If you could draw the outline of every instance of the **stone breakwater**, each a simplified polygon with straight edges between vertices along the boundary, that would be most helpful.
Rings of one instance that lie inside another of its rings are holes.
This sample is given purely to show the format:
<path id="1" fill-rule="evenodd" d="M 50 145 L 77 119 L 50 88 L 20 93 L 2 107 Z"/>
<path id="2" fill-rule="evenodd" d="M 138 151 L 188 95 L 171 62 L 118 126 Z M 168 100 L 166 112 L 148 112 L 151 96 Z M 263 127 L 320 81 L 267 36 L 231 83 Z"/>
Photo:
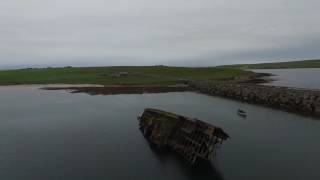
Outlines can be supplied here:
<path id="1" fill-rule="evenodd" d="M 189 86 L 199 92 L 207 94 L 212 95 L 222 96 L 247 102 L 261 104 L 271 106 L 277 108 L 283 109 L 289 111 L 311 115 L 320 116 L 320 91 L 314 90 L 309 90 L 289 88 L 283 87 L 267 86 L 252 84 L 229 83 L 215 82 L 199 82 L 191 81 L 188 82 Z"/>

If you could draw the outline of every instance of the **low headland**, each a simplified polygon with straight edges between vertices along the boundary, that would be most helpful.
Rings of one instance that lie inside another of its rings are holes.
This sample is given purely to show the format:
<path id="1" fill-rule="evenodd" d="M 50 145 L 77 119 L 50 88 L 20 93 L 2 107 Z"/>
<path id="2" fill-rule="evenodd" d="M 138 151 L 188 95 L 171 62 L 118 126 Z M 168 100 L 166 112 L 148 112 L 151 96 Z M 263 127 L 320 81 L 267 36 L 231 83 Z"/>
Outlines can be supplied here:
<path id="1" fill-rule="evenodd" d="M 245 71 L 240 69 L 222 68 L 209 67 L 203 68 L 173 67 L 163 66 L 123 66 L 121 67 L 82 67 L 46 68 L 31 68 L 15 70 L 0 71 L 0 85 L 15 85 L 38 84 L 97 84 L 106 86 L 115 85 L 129 86 L 146 85 L 164 86 L 180 84 L 183 80 L 216 80 L 220 81 L 227 80 L 245 80 L 256 74 L 249 71 Z"/>
<path id="2" fill-rule="evenodd" d="M 0 85 L 42 85 L 44 90 L 66 90 L 72 93 L 87 93 L 92 95 L 129 94 L 156 93 L 170 92 L 193 91 L 187 83 L 188 81 L 218 81 L 240 83 L 264 83 L 270 81 L 266 77 L 271 75 L 264 73 L 256 73 L 239 69 L 210 67 L 202 68 L 174 67 L 162 66 L 129 66 L 125 67 L 82 67 L 46 68 L 31 68 L 15 70 L 0 71 Z"/>
<path id="3" fill-rule="evenodd" d="M 93 95 L 101 94 L 105 95 L 112 94 L 130 94 L 153 93 L 190 91 L 190 87 L 186 85 L 186 81 L 246 81 L 249 79 L 253 79 L 257 74 L 250 71 L 245 71 L 240 69 L 220 68 L 209 67 L 205 68 L 171 67 L 165 66 L 129 66 L 125 67 L 82 67 L 46 68 L 33 68 L 14 70 L 0 71 L 0 85 L 26 85 L 31 84 L 46 85 L 41 89 L 50 90 L 68 90 L 69 92 L 76 93 L 84 92 Z M 65 86 L 61 86 L 61 84 L 66 84 Z M 59 84 L 59 86 L 55 86 L 55 84 Z"/>
<path id="4" fill-rule="evenodd" d="M 263 73 L 257 73 L 239 68 L 229 67 L 215 67 L 197 68 L 179 67 L 157 66 L 128 66 L 126 67 L 75 67 L 53 68 L 33 68 L 14 70 L 0 71 L 0 85 L 27 85 L 32 84 L 47 85 L 41 89 L 48 90 L 65 90 L 72 93 L 86 93 L 92 95 L 131 94 L 155 93 L 193 91 L 212 95 L 225 97 L 246 102 L 265 105 L 297 113 L 320 116 L 320 91 L 310 90 L 299 90 L 288 88 L 258 85 L 261 83 L 266 83 L 272 80 L 271 74 Z M 53 84 L 68 84 L 64 86 L 56 86 Z M 82 87 L 81 84 L 87 84 Z"/>

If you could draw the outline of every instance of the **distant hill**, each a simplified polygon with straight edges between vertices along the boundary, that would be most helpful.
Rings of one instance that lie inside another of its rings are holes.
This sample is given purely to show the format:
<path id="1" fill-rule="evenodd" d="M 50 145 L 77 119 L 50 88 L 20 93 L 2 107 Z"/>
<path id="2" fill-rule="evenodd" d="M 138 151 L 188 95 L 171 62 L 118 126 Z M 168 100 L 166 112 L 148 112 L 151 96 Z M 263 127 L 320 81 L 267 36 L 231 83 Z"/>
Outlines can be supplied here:
<path id="1" fill-rule="evenodd" d="M 218 67 L 231 68 L 252 69 L 281 69 L 300 68 L 320 68 L 320 59 L 316 60 L 308 60 L 296 61 L 286 62 L 270 63 L 252 64 L 242 64 L 230 65 L 220 66 Z"/>

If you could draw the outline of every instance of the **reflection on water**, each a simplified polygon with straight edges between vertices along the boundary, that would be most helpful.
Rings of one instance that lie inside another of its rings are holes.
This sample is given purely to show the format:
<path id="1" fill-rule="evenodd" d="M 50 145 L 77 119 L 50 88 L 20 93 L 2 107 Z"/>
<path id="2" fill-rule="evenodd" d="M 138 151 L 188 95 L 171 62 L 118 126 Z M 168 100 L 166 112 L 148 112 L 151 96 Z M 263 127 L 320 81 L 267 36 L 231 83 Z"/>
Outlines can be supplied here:
<path id="1" fill-rule="evenodd" d="M 213 180 L 211 179 L 219 180 L 223 180 L 223 178 L 220 172 L 210 163 L 204 163 L 200 165 L 196 166 L 192 166 L 185 161 L 178 155 L 176 153 L 168 152 L 158 151 L 150 147 L 155 155 L 159 163 L 166 165 L 166 163 L 171 161 L 175 161 L 177 163 L 175 163 L 184 174 L 186 175 L 187 179 L 194 180 Z"/>
<path id="2" fill-rule="evenodd" d="M 272 82 L 265 85 L 267 85 L 282 86 L 300 88 L 313 89 L 320 89 L 320 77 L 320 68 L 303 68 L 299 69 L 261 69 L 253 70 L 254 72 L 269 73 L 270 73 L 276 76 L 271 77 L 276 80 Z"/>
<path id="3" fill-rule="evenodd" d="M 175 180 L 216 179 L 237 180 L 242 179 L 251 180 L 289 179 L 293 180 L 298 179 L 319 180 L 320 176 L 318 168 L 320 164 L 320 141 L 320 124 L 319 120 L 262 107 L 220 98 L 193 93 L 176 93 L 133 95 L 93 96 L 85 94 L 72 94 L 62 91 L 45 91 L 32 87 L 21 88 L 17 87 L 0 87 L 0 178 L 7 180 L 15 180 L 19 179 L 28 180 L 49 180 L 53 179 L 66 180 L 74 179 L 79 180 L 103 180 L 136 179 Z M 183 115 L 198 118 L 223 128 L 232 138 L 224 143 L 212 162 L 214 169 L 193 169 L 173 153 L 159 155 L 151 150 L 148 143 L 140 132 L 136 118 L 147 107 L 157 108 Z M 238 108 L 246 111 L 248 116 L 245 120 L 237 115 Z"/>

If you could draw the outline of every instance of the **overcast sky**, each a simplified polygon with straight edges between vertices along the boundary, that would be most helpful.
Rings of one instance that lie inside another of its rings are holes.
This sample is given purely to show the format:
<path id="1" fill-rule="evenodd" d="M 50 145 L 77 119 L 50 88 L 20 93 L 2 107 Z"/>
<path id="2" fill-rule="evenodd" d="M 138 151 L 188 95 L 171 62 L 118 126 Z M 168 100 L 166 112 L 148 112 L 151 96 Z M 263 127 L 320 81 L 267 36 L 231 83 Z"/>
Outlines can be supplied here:
<path id="1" fill-rule="evenodd" d="M 249 63 L 320 58 L 320 0 L 156 0 L 15 0 L 0 0 L 0 68 L 31 66 L 62 66 L 66 65 L 79 66 L 120 65 L 152 65 L 157 64 L 187 66 L 208 66 L 238 63 Z"/>

